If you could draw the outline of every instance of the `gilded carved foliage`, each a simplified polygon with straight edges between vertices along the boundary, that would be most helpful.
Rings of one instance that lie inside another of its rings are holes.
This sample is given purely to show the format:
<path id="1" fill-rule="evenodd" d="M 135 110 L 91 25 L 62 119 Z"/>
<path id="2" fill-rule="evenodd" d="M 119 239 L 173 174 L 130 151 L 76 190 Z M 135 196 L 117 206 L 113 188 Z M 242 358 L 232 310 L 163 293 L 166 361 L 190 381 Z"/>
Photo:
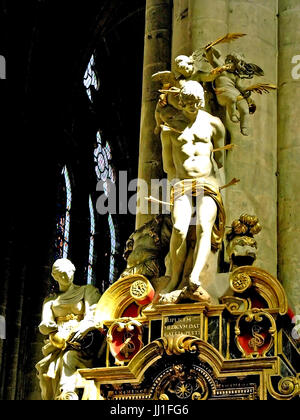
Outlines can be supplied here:
<path id="1" fill-rule="evenodd" d="M 279 382 L 277 386 L 277 390 L 276 391 L 272 382 L 272 376 L 268 377 L 268 385 L 267 383 L 268 390 L 271 396 L 277 400 L 291 400 L 295 398 L 300 395 L 300 374 L 298 373 L 296 377 L 288 377 L 282 378 Z"/>
<path id="2" fill-rule="evenodd" d="M 244 267 L 239 267 L 230 274 L 230 286 L 232 290 L 238 297 L 247 298 L 254 292 L 261 300 L 261 302 L 265 304 L 264 309 L 274 310 L 278 310 L 280 315 L 285 315 L 288 311 L 288 304 L 286 294 L 281 283 L 271 275 L 262 269 L 250 266 L 246 266 Z"/>

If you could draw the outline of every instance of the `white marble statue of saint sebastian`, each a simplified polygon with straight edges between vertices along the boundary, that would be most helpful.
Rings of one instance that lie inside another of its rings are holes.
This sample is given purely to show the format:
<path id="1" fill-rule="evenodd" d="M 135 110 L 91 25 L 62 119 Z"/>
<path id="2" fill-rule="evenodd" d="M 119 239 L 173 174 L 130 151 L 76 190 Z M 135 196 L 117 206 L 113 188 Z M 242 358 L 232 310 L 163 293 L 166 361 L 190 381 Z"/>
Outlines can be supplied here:
<path id="1" fill-rule="evenodd" d="M 170 246 L 170 280 L 167 287 L 162 294 L 160 303 L 172 303 L 172 292 L 175 302 L 178 297 L 175 292 L 180 285 L 188 253 L 187 237 L 191 224 L 195 220 L 196 239 L 192 267 L 185 293 L 194 300 L 204 302 L 210 302 L 210 296 L 202 286 L 201 281 L 201 275 L 206 266 L 210 253 L 219 249 L 223 240 L 225 225 L 225 214 L 220 189 L 221 185 L 220 172 L 221 162 L 217 162 L 219 156 L 214 151 L 224 146 L 225 136 L 225 127 L 219 118 L 213 116 L 204 110 L 205 102 L 203 89 L 200 83 L 193 81 L 186 81 L 178 95 L 168 94 L 168 104 L 160 108 L 159 103 L 156 112 L 156 116 L 161 123 L 161 135 L 164 169 L 173 185 L 171 201 L 173 205 L 173 229 Z"/>

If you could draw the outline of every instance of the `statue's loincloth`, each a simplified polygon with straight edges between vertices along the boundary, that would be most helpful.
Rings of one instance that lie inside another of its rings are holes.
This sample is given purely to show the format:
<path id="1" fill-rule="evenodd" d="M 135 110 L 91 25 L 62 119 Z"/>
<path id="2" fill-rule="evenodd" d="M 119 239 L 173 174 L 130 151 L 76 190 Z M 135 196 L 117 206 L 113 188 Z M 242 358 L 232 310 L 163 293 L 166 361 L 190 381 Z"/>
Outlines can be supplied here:
<path id="1" fill-rule="evenodd" d="M 171 192 L 171 205 L 179 198 L 184 195 L 189 195 L 193 197 L 198 197 L 202 195 L 211 197 L 215 202 L 217 206 L 217 216 L 212 231 L 212 251 L 216 252 L 221 249 L 225 231 L 226 219 L 225 210 L 222 197 L 219 188 L 210 184 L 199 181 L 195 179 L 186 179 L 175 184 Z"/>

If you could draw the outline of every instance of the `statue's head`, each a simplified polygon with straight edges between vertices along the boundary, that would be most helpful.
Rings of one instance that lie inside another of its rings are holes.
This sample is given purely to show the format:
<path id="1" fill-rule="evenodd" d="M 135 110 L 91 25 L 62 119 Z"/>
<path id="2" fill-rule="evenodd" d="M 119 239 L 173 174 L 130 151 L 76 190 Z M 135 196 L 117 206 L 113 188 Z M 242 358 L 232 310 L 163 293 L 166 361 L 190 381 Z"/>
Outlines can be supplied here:
<path id="1" fill-rule="evenodd" d="M 235 267 L 245 266 L 249 266 L 253 265 L 257 258 L 257 243 L 255 239 L 250 237 L 244 236 L 237 236 L 228 244 L 227 251 L 231 265 Z"/>
<path id="2" fill-rule="evenodd" d="M 225 63 L 231 65 L 232 69 L 227 71 L 238 73 L 239 76 L 243 78 L 253 78 L 255 75 L 260 77 L 264 76 L 264 72 L 260 67 L 255 64 L 251 63 L 247 63 L 244 56 L 238 53 L 234 52 L 226 56 Z"/>
<path id="3" fill-rule="evenodd" d="M 181 75 L 185 77 L 186 78 L 188 78 L 192 76 L 194 72 L 194 61 L 192 57 L 189 57 L 185 55 L 179 55 L 175 60 L 175 68 L 174 68 L 176 76 L 180 76 Z"/>
<path id="4" fill-rule="evenodd" d="M 262 228 L 257 217 L 256 216 L 242 215 L 239 220 L 235 220 L 232 224 L 231 230 L 227 237 L 228 242 L 227 251 L 230 263 L 232 268 L 243 266 L 249 266 L 253 265 L 257 258 L 257 242 L 253 236 L 261 232 Z"/>
<path id="5" fill-rule="evenodd" d="M 75 267 L 72 262 L 67 259 L 58 259 L 53 265 L 51 274 L 55 281 L 57 281 L 61 287 L 62 288 L 66 289 L 73 283 L 75 271 L 76 271 Z"/>
<path id="6" fill-rule="evenodd" d="M 232 63 L 234 64 L 238 64 L 242 62 L 244 62 L 244 56 L 236 52 L 231 52 L 233 53 L 228 54 L 225 60 L 225 63 L 228 64 Z"/>
<path id="7" fill-rule="evenodd" d="M 232 71 L 242 72 L 242 74 L 245 70 L 246 63 L 245 60 L 244 56 L 241 55 L 241 54 L 234 52 L 232 52 L 227 56 L 225 60 L 225 64 L 228 64 L 232 66 Z"/>
<path id="8" fill-rule="evenodd" d="M 182 109 L 190 113 L 196 113 L 200 109 L 205 107 L 205 97 L 204 90 L 200 83 L 193 81 L 187 81 L 182 88 L 179 95 L 179 104 Z"/>

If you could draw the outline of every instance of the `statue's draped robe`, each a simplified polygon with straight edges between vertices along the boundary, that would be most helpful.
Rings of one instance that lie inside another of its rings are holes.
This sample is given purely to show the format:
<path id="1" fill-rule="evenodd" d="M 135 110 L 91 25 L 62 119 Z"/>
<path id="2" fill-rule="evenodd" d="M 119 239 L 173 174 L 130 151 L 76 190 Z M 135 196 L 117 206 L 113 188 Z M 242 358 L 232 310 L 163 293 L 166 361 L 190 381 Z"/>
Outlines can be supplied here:
<path id="1" fill-rule="evenodd" d="M 58 332 L 59 336 L 67 340 L 73 332 L 77 331 L 82 321 L 87 325 L 93 325 L 94 311 L 97 304 L 100 298 L 100 292 L 94 287 L 89 285 L 87 286 L 75 286 L 65 293 L 53 295 L 44 301 L 44 309 L 47 304 L 47 310 L 43 312 L 43 318 L 39 327 L 40 331 L 43 335 L 47 335 Z M 38 373 L 43 400 L 53 400 L 57 398 L 62 391 L 67 392 L 67 381 L 72 382 L 72 378 L 77 369 L 91 367 L 91 360 L 78 351 L 69 348 L 63 349 L 57 348 L 50 337 L 45 342 L 43 349 L 43 354 L 45 358 L 39 362 L 36 366 Z"/>

